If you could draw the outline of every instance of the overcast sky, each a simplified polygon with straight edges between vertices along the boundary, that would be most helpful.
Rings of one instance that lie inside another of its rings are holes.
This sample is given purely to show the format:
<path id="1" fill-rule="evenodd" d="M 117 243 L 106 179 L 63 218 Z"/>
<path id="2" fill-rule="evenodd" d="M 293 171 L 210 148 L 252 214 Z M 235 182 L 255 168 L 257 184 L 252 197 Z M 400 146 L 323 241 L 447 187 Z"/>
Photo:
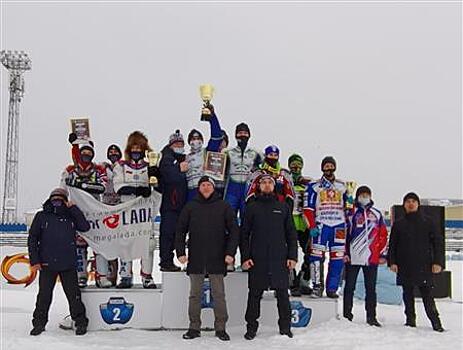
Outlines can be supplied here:
<path id="1" fill-rule="evenodd" d="M 305 175 L 320 177 L 320 161 L 324 155 L 333 155 L 338 161 L 338 177 L 371 186 L 376 203 L 383 210 L 400 201 L 405 192 L 413 190 L 423 197 L 462 198 L 462 3 L 243 3 L 235 4 L 213 3 L 126 3 L 2 3 L 1 8 L 1 49 L 25 49 L 32 57 L 33 69 L 26 74 L 26 93 L 21 105 L 19 197 L 20 212 L 39 207 L 52 188 L 58 185 L 61 172 L 70 161 L 70 148 L 67 142 L 71 116 L 89 116 L 98 160 L 104 160 L 107 145 L 114 142 L 124 146 L 128 132 L 139 129 L 147 134 L 153 147 L 158 150 L 165 144 L 170 133 L 179 127 L 185 135 L 194 126 L 209 136 L 208 125 L 199 121 L 200 100 L 197 86 L 209 81 L 217 87 L 213 102 L 223 127 L 232 136 L 236 124 L 244 120 L 250 124 L 252 136 L 249 144 L 259 149 L 273 143 L 281 147 L 283 164 L 291 153 L 300 151 L 306 162 Z M 3 189 L 8 101 L 8 76 L 2 68 L 1 87 L 1 193 Z"/>

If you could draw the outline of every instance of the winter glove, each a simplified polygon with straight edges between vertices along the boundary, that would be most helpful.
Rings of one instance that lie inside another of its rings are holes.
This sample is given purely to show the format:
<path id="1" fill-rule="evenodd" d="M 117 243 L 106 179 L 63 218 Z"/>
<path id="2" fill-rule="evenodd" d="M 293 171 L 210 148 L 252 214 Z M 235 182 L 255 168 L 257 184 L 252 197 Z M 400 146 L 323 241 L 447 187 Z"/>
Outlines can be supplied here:
<path id="1" fill-rule="evenodd" d="M 136 196 L 142 196 L 146 198 L 150 196 L 151 194 L 151 189 L 148 187 L 137 187 L 136 190 Z"/>
<path id="2" fill-rule="evenodd" d="M 70 133 L 68 139 L 69 143 L 72 144 L 77 140 L 77 135 L 74 133 Z"/>
<path id="3" fill-rule="evenodd" d="M 77 187 L 77 179 L 72 177 L 69 177 L 65 179 L 65 182 L 67 186 L 73 187 Z"/>
<path id="4" fill-rule="evenodd" d="M 317 227 L 313 228 L 311 228 L 310 231 L 310 236 L 314 238 L 319 236 L 320 234 L 320 229 Z"/>
<path id="5" fill-rule="evenodd" d="M 160 177 L 160 171 L 158 167 L 156 166 L 149 166 L 148 169 L 148 176 L 151 177 L 155 177 L 159 179 Z"/>
<path id="6" fill-rule="evenodd" d="M 96 183 L 91 183 L 83 182 L 79 184 L 76 186 L 84 190 L 89 193 L 100 194 L 105 192 L 105 188 L 104 185 Z"/>
<path id="7" fill-rule="evenodd" d="M 215 115 L 215 110 L 213 105 L 209 103 L 207 106 L 204 107 L 210 110 L 209 111 L 211 112 L 211 115 Z"/>

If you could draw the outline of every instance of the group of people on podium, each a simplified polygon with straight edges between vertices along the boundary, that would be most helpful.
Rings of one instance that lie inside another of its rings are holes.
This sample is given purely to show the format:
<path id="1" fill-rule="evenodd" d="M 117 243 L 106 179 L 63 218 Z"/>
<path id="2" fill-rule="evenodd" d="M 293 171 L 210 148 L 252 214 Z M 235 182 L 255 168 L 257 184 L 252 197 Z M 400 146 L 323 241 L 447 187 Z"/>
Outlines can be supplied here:
<path id="1" fill-rule="evenodd" d="M 413 290 L 418 285 L 434 331 L 444 331 L 431 293 L 432 274 L 441 272 L 444 261 L 442 250 L 443 239 L 431 221 L 420 212 L 418 195 L 409 192 L 404 198 L 405 217 L 394 223 L 388 244 L 388 232 L 381 212 L 374 206 L 371 189 L 367 186 L 354 187 L 334 176 L 338 166 L 334 157 L 328 156 L 321 161 L 322 177 L 315 179 L 303 175 L 304 160 L 300 154 L 290 155 L 286 170 L 280 162 L 280 148 L 270 144 L 263 153 L 249 146 L 251 131 L 246 123 L 237 124 L 234 135 L 237 144 L 230 148 L 227 134 L 221 127 L 213 106 L 208 104 L 206 108 L 210 127 L 210 137 L 206 145 L 202 132 L 192 129 L 185 140 L 179 129 L 170 135 L 157 164 L 151 164 L 145 157 L 152 150 L 145 134 L 137 130 L 130 134 L 123 152 L 115 143 L 107 148 L 107 162 L 95 163 L 94 142 L 78 140 L 76 133 L 68 135 L 72 150 L 72 163 L 63 172 L 60 187 L 53 191 L 33 220 L 29 235 L 29 253 L 32 269 L 40 270 L 39 287 L 31 334 L 36 336 L 45 330 L 56 276 L 60 276 L 76 327 L 76 334 L 85 334 L 88 323 L 79 290 L 88 284 L 88 244 L 79 234 L 90 229 L 84 215 L 68 198 L 67 186 L 85 191 L 106 204 L 115 205 L 140 196 L 149 197 L 154 190 L 163 194 L 160 209 L 160 271 L 177 272 L 182 269 L 174 263 L 174 252 L 180 264 L 187 264 L 186 270 L 191 282 L 188 312 L 191 324 L 183 339 L 192 339 L 200 336 L 201 289 L 205 278 L 210 280 L 214 307 L 216 336 L 223 341 L 231 339 L 226 331 L 227 311 L 225 297 L 224 276 L 235 269 L 235 256 L 239 247 L 242 269 L 249 273 L 245 339 L 252 340 L 257 334 L 261 298 L 265 290 L 275 290 L 279 315 L 279 333 L 292 338 L 289 295 L 319 297 L 337 298 L 345 270 L 343 316 L 352 322 L 353 295 L 358 274 L 361 268 L 365 276 L 367 324 L 380 327 L 376 314 L 376 284 L 378 265 L 387 263 L 397 275 L 403 290 L 407 326 L 416 327 Z M 95 250 L 96 286 L 100 288 L 131 288 L 133 284 L 132 261 L 117 260 L 109 261 Z M 154 249 L 153 244 L 141 258 L 141 276 L 143 288 L 157 288 L 152 276 Z M 205 163 L 209 153 L 221 153 L 225 161 L 223 178 L 217 178 L 207 173 Z M 295 271 L 298 258 L 298 243 L 304 257 L 299 272 Z M 325 281 L 324 264 L 327 251 L 329 255 L 328 270 Z M 185 143 L 190 146 L 189 152 L 185 152 Z"/>

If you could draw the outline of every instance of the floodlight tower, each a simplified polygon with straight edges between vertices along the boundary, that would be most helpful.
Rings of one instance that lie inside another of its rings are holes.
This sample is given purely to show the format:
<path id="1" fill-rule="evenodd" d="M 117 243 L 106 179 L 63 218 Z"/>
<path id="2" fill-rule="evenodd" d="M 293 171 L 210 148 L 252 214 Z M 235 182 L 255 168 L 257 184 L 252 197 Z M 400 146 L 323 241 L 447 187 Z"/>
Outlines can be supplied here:
<path id="1" fill-rule="evenodd" d="M 6 51 L 4 50 L 0 52 L 0 61 L 9 73 L 9 89 L 10 93 L 8 119 L 6 156 L 5 161 L 5 177 L 3 197 L 2 218 L 2 223 L 10 223 L 17 222 L 17 207 L 18 185 L 19 151 L 19 105 L 24 94 L 24 82 L 23 73 L 31 69 L 31 61 L 28 55 L 23 51 Z"/>

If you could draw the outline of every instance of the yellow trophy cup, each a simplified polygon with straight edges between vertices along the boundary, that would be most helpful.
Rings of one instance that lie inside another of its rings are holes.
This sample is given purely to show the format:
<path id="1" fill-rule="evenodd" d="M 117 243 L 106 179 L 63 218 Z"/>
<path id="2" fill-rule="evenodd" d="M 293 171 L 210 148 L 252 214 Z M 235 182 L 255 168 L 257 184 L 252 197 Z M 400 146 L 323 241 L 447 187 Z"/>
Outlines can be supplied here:
<path id="1" fill-rule="evenodd" d="M 204 85 L 200 85 L 200 96 L 204 104 L 203 105 L 201 113 L 201 121 L 208 121 L 211 115 L 211 111 L 208 107 L 210 106 L 210 101 L 212 100 L 214 92 L 215 89 L 214 89 L 213 85 L 209 84 L 202 84 Z"/>
<path id="2" fill-rule="evenodd" d="M 352 209 L 354 205 L 354 193 L 356 189 L 357 185 L 358 184 L 354 181 L 347 181 L 346 184 L 347 199 L 346 208 L 348 209 Z"/>
<path id="3" fill-rule="evenodd" d="M 153 166 L 158 166 L 161 158 L 161 154 L 153 151 L 147 151 L 146 154 L 146 158 L 148 159 L 148 163 L 150 167 Z M 154 187 L 157 187 L 158 185 L 158 179 L 154 176 L 150 176 L 149 181 L 150 185 Z"/>

